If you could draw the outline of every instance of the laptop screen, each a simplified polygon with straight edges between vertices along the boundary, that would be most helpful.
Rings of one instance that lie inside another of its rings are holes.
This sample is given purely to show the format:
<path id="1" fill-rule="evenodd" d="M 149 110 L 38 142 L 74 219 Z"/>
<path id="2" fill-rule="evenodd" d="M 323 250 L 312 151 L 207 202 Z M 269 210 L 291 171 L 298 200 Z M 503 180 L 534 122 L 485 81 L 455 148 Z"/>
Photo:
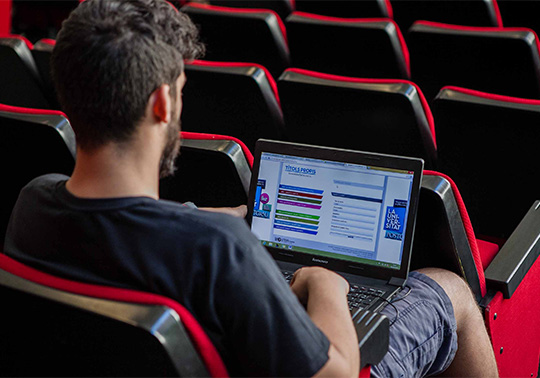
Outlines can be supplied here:
<path id="1" fill-rule="evenodd" d="M 265 246 L 300 253 L 399 270 L 401 265 L 414 176 L 412 171 L 385 168 L 374 165 L 364 165 L 267 152 L 262 152 L 255 191 L 251 223 L 252 231 Z"/>

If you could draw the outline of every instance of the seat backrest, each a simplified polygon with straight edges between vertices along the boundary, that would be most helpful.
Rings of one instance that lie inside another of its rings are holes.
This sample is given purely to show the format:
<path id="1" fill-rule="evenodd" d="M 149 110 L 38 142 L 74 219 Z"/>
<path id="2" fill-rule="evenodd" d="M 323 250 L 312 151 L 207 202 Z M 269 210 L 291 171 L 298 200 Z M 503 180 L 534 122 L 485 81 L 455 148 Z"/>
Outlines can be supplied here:
<path id="1" fill-rule="evenodd" d="M 277 13 L 283 21 L 295 8 L 295 0 L 210 0 L 210 4 L 212 5 L 230 7 L 249 8 L 262 9 L 266 9 L 271 10 Z"/>
<path id="2" fill-rule="evenodd" d="M 459 186 L 468 207 L 470 215 L 479 234 L 505 239 L 509 237 L 538 196 L 538 188 L 533 184 L 537 171 L 537 148 L 536 143 L 540 138 L 540 100 L 531 100 L 501 96 L 455 87 L 444 87 L 433 102 L 433 110 L 437 129 L 439 170 L 451 176 Z"/>
<path id="3" fill-rule="evenodd" d="M 408 50 L 398 25 L 392 20 L 387 18 L 357 19 L 331 17 L 299 12 L 295 12 L 286 19 L 286 25 L 288 36 L 292 67 L 339 75 L 367 78 L 409 78 L 409 61 Z"/>
<path id="4" fill-rule="evenodd" d="M 74 167 L 76 149 L 74 133 L 65 115 L 58 111 L 30 109 L 0 105 L 0 164 L 3 178 L 2 185 L 2 199 L 0 207 L 0 240 L 2 246 L 8 221 L 13 207 L 21 189 L 31 180 L 41 175 L 49 173 L 59 173 L 70 175 Z"/>
<path id="5" fill-rule="evenodd" d="M 409 30 L 408 44 L 410 53 L 412 80 L 421 87 L 430 102 L 442 87 L 448 85 L 459 86 L 504 95 L 528 98 L 540 98 L 540 56 L 537 37 L 533 30 L 522 28 L 498 28 L 468 27 L 420 21 L 414 24 Z"/>
<path id="6" fill-rule="evenodd" d="M 502 27 L 502 22 L 497 0 L 469 0 L 465 1 L 443 0 L 430 1 L 422 0 L 390 0 L 393 9 L 394 19 L 404 32 L 408 30 L 413 23 L 417 21 L 422 20 L 460 25 L 473 26 L 498 27 Z"/>
<path id="7" fill-rule="evenodd" d="M 185 132 L 181 132 L 182 144 L 180 154 L 177 158 L 176 162 L 178 169 L 177 174 L 160 180 L 160 198 L 183 202 L 190 201 L 201 207 L 221 207 L 236 206 L 247 203 L 247 198 L 251 176 L 251 167 L 253 163 L 253 156 L 244 144 L 236 138 L 220 135 Z"/>
<path id="8" fill-rule="evenodd" d="M 49 101 L 55 109 L 61 110 L 58 101 L 51 75 L 51 68 L 50 61 L 53 49 L 55 45 L 56 41 L 52 39 L 41 39 L 34 44 L 31 52 L 44 87 L 45 92 Z"/>
<path id="9" fill-rule="evenodd" d="M 181 11 L 187 13 L 195 24 L 199 26 L 201 39 L 207 46 L 205 59 L 217 61 L 244 62 L 253 62 L 265 66 L 276 78 L 289 64 L 289 52 L 287 43 L 285 27 L 280 17 L 273 11 L 262 9 L 235 8 L 205 5 L 196 3 L 189 3 L 181 8 Z"/>
<path id="10" fill-rule="evenodd" d="M 234 63 L 224 62 L 194 61 L 185 65 L 185 70 L 188 80 L 183 90 L 182 129 L 188 131 L 219 134 L 233 136 L 244 142 L 253 153 L 256 142 L 258 138 L 277 139 L 282 139 L 284 130 L 283 117 L 279 102 L 276 82 L 271 75 L 263 66 L 252 63 Z"/>
<path id="11" fill-rule="evenodd" d="M 413 83 L 404 80 L 384 79 L 362 79 L 323 74 L 299 69 L 288 69 L 277 82 L 281 99 L 287 134 L 292 141 L 310 144 L 419 157 L 426 161 L 426 166 L 432 167 L 436 161 L 435 137 L 431 112 L 420 91 Z"/>
<path id="12" fill-rule="evenodd" d="M 447 269 L 465 278 L 478 302 L 486 293 L 486 285 L 484 271 L 477 242 L 465 204 L 455 183 L 449 176 L 433 171 L 425 170 L 423 176 L 415 231 L 411 264 L 411 270 L 426 267 L 437 267 Z"/>
<path id="13" fill-rule="evenodd" d="M 306 12 L 321 15 L 335 17 L 366 18 L 392 18 L 393 14 L 391 5 L 389 0 L 334 0 L 330 1 L 310 0 L 295 0 L 295 7 L 297 11 Z"/>
<path id="14" fill-rule="evenodd" d="M 185 308 L 171 299 L 154 294 L 76 282 L 46 274 L 0 254 L 0 291 L 4 305 L 0 317 L 3 327 L 0 327 L 0 358 L 3 376 L 217 376 L 226 376 L 227 372 L 221 359 L 211 342 L 197 322 Z"/>
<path id="15" fill-rule="evenodd" d="M 46 109 L 52 109 L 52 106 L 45 93 L 44 88 L 31 52 L 33 46 L 29 41 L 22 37 L 18 36 L 9 36 L 7 37 L 0 37 L 0 104 L 4 104 L 24 107 Z"/>

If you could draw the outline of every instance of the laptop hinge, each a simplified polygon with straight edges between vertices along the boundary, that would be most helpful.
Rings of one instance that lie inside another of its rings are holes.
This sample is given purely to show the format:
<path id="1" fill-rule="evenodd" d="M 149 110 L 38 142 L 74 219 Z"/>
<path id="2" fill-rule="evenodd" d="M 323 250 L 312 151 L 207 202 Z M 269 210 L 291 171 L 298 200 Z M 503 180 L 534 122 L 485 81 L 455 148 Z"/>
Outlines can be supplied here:
<path id="1" fill-rule="evenodd" d="M 405 284 L 406 280 L 402 278 L 395 277 L 391 277 L 391 278 L 388 283 L 391 285 L 396 286 L 403 287 Z"/>

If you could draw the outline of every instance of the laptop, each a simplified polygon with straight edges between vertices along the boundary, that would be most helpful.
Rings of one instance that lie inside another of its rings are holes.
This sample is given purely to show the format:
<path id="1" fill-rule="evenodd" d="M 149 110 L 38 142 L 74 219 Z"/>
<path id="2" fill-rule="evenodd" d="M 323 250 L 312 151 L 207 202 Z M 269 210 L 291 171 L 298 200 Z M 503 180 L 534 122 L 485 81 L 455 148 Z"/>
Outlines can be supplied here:
<path id="1" fill-rule="evenodd" d="M 408 278 L 413 238 L 423 167 L 421 159 L 260 139 L 256 144 L 249 194 L 247 219 L 252 231 L 271 254 L 288 281 L 296 270 L 304 266 L 321 266 L 333 270 L 347 279 L 350 284 L 349 307 L 353 318 L 363 309 L 378 312 L 404 287 Z"/>

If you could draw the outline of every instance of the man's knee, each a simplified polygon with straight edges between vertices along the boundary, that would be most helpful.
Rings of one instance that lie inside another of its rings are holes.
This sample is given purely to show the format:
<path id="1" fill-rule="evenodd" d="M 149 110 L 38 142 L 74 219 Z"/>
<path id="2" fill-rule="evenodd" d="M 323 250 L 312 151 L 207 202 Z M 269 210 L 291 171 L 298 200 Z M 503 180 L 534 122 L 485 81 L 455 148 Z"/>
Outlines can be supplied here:
<path id="1" fill-rule="evenodd" d="M 432 279 L 440 285 L 448 296 L 453 306 L 456 319 L 458 326 L 464 319 L 470 317 L 474 312 L 478 312 L 478 306 L 470 288 L 464 279 L 451 271 L 437 268 L 422 268 L 417 271 L 424 274 Z"/>

